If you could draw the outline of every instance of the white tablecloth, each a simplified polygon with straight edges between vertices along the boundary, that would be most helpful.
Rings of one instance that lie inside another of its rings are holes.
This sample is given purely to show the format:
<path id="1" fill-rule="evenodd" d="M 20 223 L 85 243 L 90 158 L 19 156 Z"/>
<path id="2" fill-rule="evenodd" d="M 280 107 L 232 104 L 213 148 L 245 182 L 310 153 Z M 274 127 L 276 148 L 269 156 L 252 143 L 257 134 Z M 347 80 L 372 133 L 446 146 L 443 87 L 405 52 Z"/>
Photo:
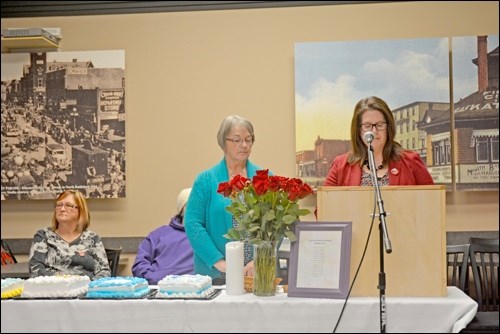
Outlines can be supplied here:
<path id="1" fill-rule="evenodd" d="M 281 292 L 273 297 L 258 297 L 248 293 L 238 296 L 229 296 L 223 292 L 213 300 L 154 300 L 150 299 L 128 300 L 96 300 L 80 299 L 58 300 L 1 300 L 1 332 L 166 332 L 313 332 L 332 332 L 341 310 L 344 301 L 336 299 L 302 298 L 292 298 Z M 387 297 L 387 332 L 434 332 L 458 332 L 472 320 L 477 310 L 477 303 L 457 288 L 448 287 L 448 297 Z M 337 332 L 380 332 L 379 315 L 379 297 L 358 297 L 349 299 Z"/>

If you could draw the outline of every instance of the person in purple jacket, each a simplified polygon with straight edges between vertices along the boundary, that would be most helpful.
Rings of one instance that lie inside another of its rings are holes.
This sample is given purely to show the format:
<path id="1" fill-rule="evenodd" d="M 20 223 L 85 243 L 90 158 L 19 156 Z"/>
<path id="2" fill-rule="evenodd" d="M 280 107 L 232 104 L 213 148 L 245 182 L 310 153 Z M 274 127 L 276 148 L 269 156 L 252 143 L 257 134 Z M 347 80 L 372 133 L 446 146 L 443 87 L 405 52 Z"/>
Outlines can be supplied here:
<path id="1" fill-rule="evenodd" d="M 132 272 L 135 277 L 141 277 L 147 279 L 150 285 L 155 285 L 166 276 L 176 274 L 180 275 L 185 274 L 194 274 L 193 251 L 185 232 L 183 221 L 185 208 L 191 189 L 191 188 L 181 190 L 178 196 L 177 201 L 177 214 L 173 217 L 168 225 L 164 225 L 154 230 L 140 243 L 135 261 L 132 268 Z"/>

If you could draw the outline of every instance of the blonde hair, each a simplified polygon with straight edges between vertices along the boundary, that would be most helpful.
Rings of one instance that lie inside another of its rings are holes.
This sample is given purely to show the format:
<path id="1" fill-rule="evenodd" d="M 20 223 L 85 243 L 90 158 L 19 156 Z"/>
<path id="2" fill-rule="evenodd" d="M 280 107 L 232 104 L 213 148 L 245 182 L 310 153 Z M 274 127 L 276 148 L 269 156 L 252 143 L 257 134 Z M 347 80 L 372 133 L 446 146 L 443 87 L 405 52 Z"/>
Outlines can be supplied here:
<path id="1" fill-rule="evenodd" d="M 85 197 L 80 191 L 76 190 L 66 190 L 60 194 L 57 198 L 54 204 L 56 204 L 60 201 L 70 196 L 72 196 L 77 206 L 79 211 L 78 216 L 78 223 L 76 229 L 76 231 L 81 233 L 87 229 L 90 223 L 90 215 L 86 201 Z M 55 210 L 52 218 L 51 227 L 53 231 L 57 230 L 59 223 L 56 218 L 56 214 Z"/>

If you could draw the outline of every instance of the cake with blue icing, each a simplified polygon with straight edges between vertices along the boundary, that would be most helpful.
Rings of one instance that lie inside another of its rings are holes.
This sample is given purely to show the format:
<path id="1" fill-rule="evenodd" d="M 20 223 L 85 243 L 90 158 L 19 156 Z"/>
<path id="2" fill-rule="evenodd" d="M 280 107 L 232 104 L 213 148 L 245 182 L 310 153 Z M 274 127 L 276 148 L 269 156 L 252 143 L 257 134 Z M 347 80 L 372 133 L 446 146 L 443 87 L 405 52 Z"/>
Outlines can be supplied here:
<path id="1" fill-rule="evenodd" d="M 150 291 L 148 283 L 146 279 L 137 277 L 122 277 L 104 277 L 90 282 L 88 291 L 86 297 L 89 298 L 139 298 L 149 294 Z"/>
<path id="2" fill-rule="evenodd" d="M 205 298 L 209 296 L 213 293 L 212 281 L 211 277 L 197 274 L 198 275 L 168 275 L 158 282 L 158 287 L 157 298 Z"/>
<path id="3" fill-rule="evenodd" d="M 1 297 L 2 299 L 7 298 L 11 298 L 20 296 L 24 286 L 24 280 L 19 278 L 8 278 L 4 279 L 1 279 Z"/>

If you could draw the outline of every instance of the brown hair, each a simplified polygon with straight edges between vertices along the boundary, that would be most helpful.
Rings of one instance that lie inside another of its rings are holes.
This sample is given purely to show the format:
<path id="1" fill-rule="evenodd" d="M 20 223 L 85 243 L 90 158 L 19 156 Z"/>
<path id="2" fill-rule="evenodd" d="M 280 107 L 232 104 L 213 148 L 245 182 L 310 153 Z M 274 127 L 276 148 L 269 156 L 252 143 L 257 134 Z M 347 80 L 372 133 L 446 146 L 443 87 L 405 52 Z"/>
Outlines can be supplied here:
<path id="1" fill-rule="evenodd" d="M 392 112 L 385 101 L 375 96 L 372 96 L 361 99 L 355 106 L 351 124 L 351 151 L 348 160 L 348 162 L 352 164 L 356 163 L 363 164 L 364 161 L 368 159 L 368 154 L 367 147 L 360 136 L 361 130 L 361 121 L 363 113 L 369 110 L 376 110 L 382 113 L 387 124 L 387 140 L 383 150 L 383 162 L 386 163 L 391 160 L 399 160 L 402 151 L 404 150 L 399 143 L 394 140 L 396 133 L 395 121 Z"/>
<path id="2" fill-rule="evenodd" d="M 60 194 L 56 199 L 55 204 L 64 199 L 72 195 L 74 199 L 79 211 L 78 222 L 76 230 L 81 233 L 87 229 L 90 223 L 90 215 L 86 201 L 85 197 L 80 191 L 76 190 L 66 190 Z M 56 214 L 55 210 L 52 218 L 51 227 L 53 231 L 57 230 L 59 223 L 56 218 Z"/>

